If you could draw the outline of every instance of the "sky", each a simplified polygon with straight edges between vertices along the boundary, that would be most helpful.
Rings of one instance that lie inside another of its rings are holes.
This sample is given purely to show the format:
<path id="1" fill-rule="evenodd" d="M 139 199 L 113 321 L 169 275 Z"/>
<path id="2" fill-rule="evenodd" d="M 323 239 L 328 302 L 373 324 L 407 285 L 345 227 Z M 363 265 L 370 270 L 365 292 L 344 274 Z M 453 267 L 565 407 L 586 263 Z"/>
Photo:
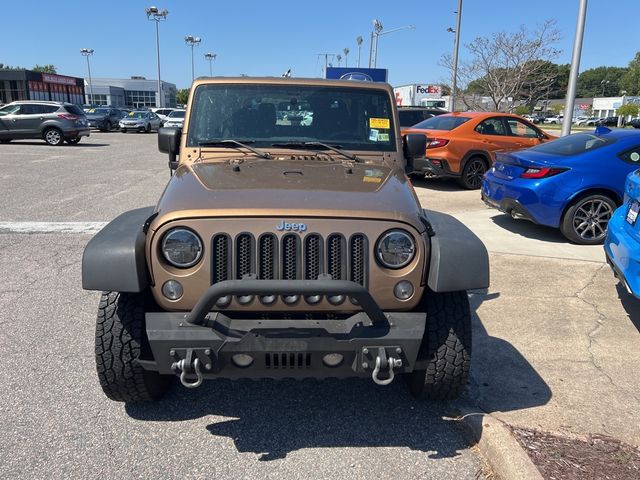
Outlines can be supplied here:
<path id="1" fill-rule="evenodd" d="M 54 64 L 60 74 L 87 77 L 87 63 L 78 50 L 92 47 L 96 53 L 90 59 L 92 77 L 127 78 L 136 75 L 156 79 L 155 23 L 146 20 L 145 8 L 152 5 L 170 11 L 167 20 L 160 25 L 161 78 L 185 89 L 191 83 L 191 49 L 184 42 L 184 35 L 200 36 L 203 42 L 194 49 L 196 76 L 209 74 L 209 65 L 203 56 L 207 52 L 218 54 L 213 64 L 213 75 L 279 76 L 290 68 L 295 77 L 317 77 L 323 75 L 324 58 L 317 56 L 322 53 L 338 54 L 349 47 L 348 63 L 354 67 L 357 59 L 356 37 L 362 36 L 361 66 L 367 66 L 373 18 L 380 19 L 385 31 L 413 24 L 416 29 L 404 29 L 379 38 L 378 67 L 389 69 L 389 84 L 396 85 L 447 81 L 448 71 L 438 65 L 440 58 L 453 50 L 453 35 L 445 30 L 455 27 L 457 0 L 388 1 L 326 0 L 319 2 L 282 0 L 260 1 L 239 0 L 222 2 L 213 0 L 57 0 L 54 5 L 46 0 L 0 0 L 1 24 L 0 63 L 30 68 L 37 64 Z M 516 31 L 522 24 L 532 31 L 545 20 L 553 19 L 562 33 L 560 63 L 570 63 L 579 0 L 463 0 L 460 57 L 465 58 L 465 45 L 477 38 L 501 31 Z M 589 0 L 580 71 L 601 65 L 626 66 L 640 48 L 637 37 L 640 0 Z"/>

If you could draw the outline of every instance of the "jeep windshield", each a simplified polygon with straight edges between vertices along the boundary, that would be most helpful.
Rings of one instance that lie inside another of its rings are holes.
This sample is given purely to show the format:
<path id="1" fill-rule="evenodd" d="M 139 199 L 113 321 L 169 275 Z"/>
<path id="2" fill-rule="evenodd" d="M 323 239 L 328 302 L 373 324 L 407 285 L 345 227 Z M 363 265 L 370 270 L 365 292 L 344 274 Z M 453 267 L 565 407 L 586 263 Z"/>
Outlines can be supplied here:
<path id="1" fill-rule="evenodd" d="M 198 86 L 195 92 L 190 116 L 187 146 L 199 146 L 212 145 L 227 140 L 233 140 L 264 148 L 276 145 L 326 144 L 337 145 L 346 150 L 375 151 L 396 151 L 396 144 L 392 105 L 389 95 L 383 90 L 356 88 L 295 85 L 210 84 Z"/>

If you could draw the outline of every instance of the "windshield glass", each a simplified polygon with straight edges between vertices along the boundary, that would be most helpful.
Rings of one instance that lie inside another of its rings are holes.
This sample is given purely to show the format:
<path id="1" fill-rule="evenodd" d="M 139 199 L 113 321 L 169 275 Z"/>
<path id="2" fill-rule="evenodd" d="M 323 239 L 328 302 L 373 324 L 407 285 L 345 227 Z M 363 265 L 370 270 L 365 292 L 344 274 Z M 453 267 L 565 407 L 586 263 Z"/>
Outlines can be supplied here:
<path id="1" fill-rule="evenodd" d="M 540 144 L 531 148 L 530 150 L 548 154 L 569 156 L 576 155 L 599 148 L 605 145 L 613 143 L 616 139 L 599 137 L 594 134 L 584 133 L 579 133 L 557 139 L 550 142 Z"/>
<path id="2" fill-rule="evenodd" d="M 455 116 L 439 115 L 441 116 L 436 116 L 423 121 L 413 126 L 412 128 L 421 129 L 425 129 L 444 130 L 449 131 L 454 129 L 466 122 L 471 118 L 467 117 Z"/>
<path id="3" fill-rule="evenodd" d="M 302 142 L 324 142 L 352 150 L 395 151 L 395 141 L 392 104 L 389 95 L 382 90 L 341 87 L 332 87 L 289 85 L 214 85 L 200 85 L 196 90 L 190 119 L 187 145 L 192 146 L 228 139 L 251 143 L 255 147 L 270 147 L 273 143 Z"/>
<path id="4" fill-rule="evenodd" d="M 87 113 L 92 114 L 101 115 L 105 115 L 109 113 L 109 111 L 108 109 L 98 108 L 96 109 L 89 109 Z"/>
<path id="5" fill-rule="evenodd" d="M 147 114 L 147 112 L 139 112 L 133 111 L 135 112 L 130 112 L 128 115 L 129 117 L 134 118 L 141 119 L 146 118 Z"/>
<path id="6" fill-rule="evenodd" d="M 167 116 L 170 118 L 184 118 L 185 116 L 185 111 L 173 111 Z"/>

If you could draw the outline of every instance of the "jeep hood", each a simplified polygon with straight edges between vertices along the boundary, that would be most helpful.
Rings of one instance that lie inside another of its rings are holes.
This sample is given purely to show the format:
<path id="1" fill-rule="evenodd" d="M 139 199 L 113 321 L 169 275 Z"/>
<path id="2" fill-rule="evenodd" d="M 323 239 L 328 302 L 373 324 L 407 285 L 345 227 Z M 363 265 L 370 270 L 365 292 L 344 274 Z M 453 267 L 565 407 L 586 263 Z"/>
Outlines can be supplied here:
<path id="1" fill-rule="evenodd" d="M 269 160 L 257 159 L 249 161 L 207 162 L 184 164 L 179 167 L 168 184 L 156 208 L 157 216 L 151 225 L 154 230 L 164 223 L 181 218 L 226 217 L 306 217 L 369 218 L 373 220 L 389 220 L 408 223 L 422 233 L 424 226 L 420 220 L 421 208 L 417 197 L 405 174 L 400 169 L 374 164 L 344 164 L 329 157 L 309 157 L 313 160 Z"/>

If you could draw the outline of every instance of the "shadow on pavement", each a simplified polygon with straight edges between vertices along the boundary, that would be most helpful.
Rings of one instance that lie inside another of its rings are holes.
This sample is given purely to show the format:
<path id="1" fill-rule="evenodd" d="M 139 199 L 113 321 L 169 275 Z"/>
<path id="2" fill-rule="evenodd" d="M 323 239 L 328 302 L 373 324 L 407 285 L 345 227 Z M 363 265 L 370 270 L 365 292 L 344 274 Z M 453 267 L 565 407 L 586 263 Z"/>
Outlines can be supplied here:
<path id="1" fill-rule="evenodd" d="M 371 380 L 357 379 L 342 380 L 330 379 L 322 381 L 311 380 L 209 381 L 196 390 L 189 391 L 176 385 L 166 399 L 156 404 L 146 405 L 126 405 L 126 411 L 132 418 L 150 421 L 182 421 L 211 416 L 232 417 L 215 420 L 206 427 L 211 435 L 232 438 L 238 451 L 258 454 L 262 462 L 286 457 L 288 453 L 307 448 L 354 447 L 407 447 L 413 450 L 429 452 L 429 457 L 434 459 L 455 457 L 473 444 L 457 423 L 443 418 L 445 406 L 417 401 L 411 397 L 402 381 L 394 382 L 390 387 L 377 387 Z"/>
<path id="2" fill-rule="evenodd" d="M 454 178 L 433 178 L 425 179 L 419 176 L 411 175 L 411 182 L 414 186 L 438 191 L 453 192 L 458 192 L 463 193 L 468 191 L 459 185 Z M 481 196 L 478 192 L 478 198 Z"/>
<path id="3" fill-rule="evenodd" d="M 64 143 L 58 146 L 52 148 L 71 148 L 94 147 L 107 147 L 111 144 L 99 143 L 89 143 L 85 141 L 85 144 L 82 141 L 77 144 L 73 145 L 67 144 L 69 143 Z M 17 145 L 34 146 L 51 147 L 43 141 L 19 141 L 14 140 L 8 145 Z"/>
<path id="4" fill-rule="evenodd" d="M 640 333 L 640 301 L 627 292 L 626 288 L 620 283 L 617 283 L 616 288 L 617 292 L 622 305 L 629 318 L 629 319 Z"/>
<path id="5" fill-rule="evenodd" d="M 472 312 L 473 346 L 472 383 L 469 394 L 474 402 L 488 413 L 499 412 L 506 412 L 540 406 L 547 404 L 552 396 L 552 391 L 544 380 L 514 346 L 502 339 L 490 336 L 481 321 L 476 312 L 481 303 L 492 300 L 499 297 L 499 293 L 488 294 L 480 291 L 473 291 L 470 295 L 470 304 Z M 512 322 L 517 322 L 518 318 L 513 318 Z"/>
<path id="6" fill-rule="evenodd" d="M 559 230 L 551 227 L 535 224 L 527 220 L 520 219 L 516 220 L 505 214 L 491 217 L 492 221 L 497 225 L 504 229 L 527 238 L 556 243 L 569 243 L 567 239 L 563 236 Z"/>

